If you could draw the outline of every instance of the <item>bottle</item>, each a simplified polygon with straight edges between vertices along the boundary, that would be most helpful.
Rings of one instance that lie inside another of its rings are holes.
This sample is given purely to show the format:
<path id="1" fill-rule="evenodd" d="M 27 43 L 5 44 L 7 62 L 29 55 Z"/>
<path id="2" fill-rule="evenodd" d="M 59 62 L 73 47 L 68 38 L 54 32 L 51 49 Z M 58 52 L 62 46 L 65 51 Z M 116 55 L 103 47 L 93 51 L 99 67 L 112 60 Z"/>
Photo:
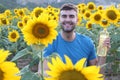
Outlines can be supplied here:
<path id="1" fill-rule="evenodd" d="M 105 27 L 103 30 L 103 31 L 100 32 L 99 43 L 97 49 L 97 55 L 100 56 L 106 56 L 107 54 L 107 46 L 104 46 L 103 44 L 105 39 L 109 37 L 109 33 Z"/>

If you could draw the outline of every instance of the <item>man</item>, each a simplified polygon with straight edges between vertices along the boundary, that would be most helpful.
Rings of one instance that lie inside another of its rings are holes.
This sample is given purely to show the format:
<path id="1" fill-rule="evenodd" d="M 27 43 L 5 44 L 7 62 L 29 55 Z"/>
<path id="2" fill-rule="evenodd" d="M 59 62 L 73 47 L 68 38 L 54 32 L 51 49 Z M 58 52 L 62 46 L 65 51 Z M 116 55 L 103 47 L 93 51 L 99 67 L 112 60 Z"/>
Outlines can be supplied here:
<path id="1" fill-rule="evenodd" d="M 54 52 L 58 53 L 58 54 L 65 63 L 65 61 L 64 55 L 67 55 L 72 61 L 74 65 L 78 60 L 79 60 L 83 58 L 86 58 L 87 60 L 87 65 L 97 65 L 97 58 L 96 54 L 95 47 L 92 40 L 89 37 L 76 32 L 75 33 L 75 28 L 78 21 L 78 12 L 76 6 L 72 4 L 68 3 L 69 4 L 65 4 L 61 7 L 60 11 L 59 20 L 60 25 L 62 30 L 61 31 L 58 35 L 56 39 L 57 40 L 54 40 L 52 44 L 48 45 L 48 47 L 44 50 L 45 54 L 44 52 L 44 57 L 46 57 L 50 55 Z M 110 41 L 111 40 L 107 39 L 106 40 L 104 44 L 107 46 L 108 46 Z M 107 42 L 107 45 L 106 44 Z"/>

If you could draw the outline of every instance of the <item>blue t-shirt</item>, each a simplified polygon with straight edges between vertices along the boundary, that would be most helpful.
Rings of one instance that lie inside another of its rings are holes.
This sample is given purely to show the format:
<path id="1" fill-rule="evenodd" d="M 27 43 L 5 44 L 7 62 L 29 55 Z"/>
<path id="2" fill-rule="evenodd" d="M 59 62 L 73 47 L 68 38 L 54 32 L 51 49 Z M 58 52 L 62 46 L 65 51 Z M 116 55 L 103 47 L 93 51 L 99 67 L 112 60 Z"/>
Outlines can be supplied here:
<path id="1" fill-rule="evenodd" d="M 61 58 L 63 61 L 64 63 L 65 61 L 64 55 L 67 55 L 72 61 L 74 65 L 78 60 L 80 60 L 82 58 L 87 58 L 87 61 L 92 60 L 96 58 L 96 53 L 94 45 L 92 40 L 87 36 L 83 35 L 79 33 L 76 33 L 76 36 L 74 40 L 72 41 L 67 41 L 63 39 L 60 33 L 59 34 L 56 39 L 56 40 L 53 41 L 53 44 L 49 44 L 47 48 L 45 48 L 44 53 L 44 57 L 46 57 L 50 55 L 54 52 L 58 53 L 58 54 Z"/>

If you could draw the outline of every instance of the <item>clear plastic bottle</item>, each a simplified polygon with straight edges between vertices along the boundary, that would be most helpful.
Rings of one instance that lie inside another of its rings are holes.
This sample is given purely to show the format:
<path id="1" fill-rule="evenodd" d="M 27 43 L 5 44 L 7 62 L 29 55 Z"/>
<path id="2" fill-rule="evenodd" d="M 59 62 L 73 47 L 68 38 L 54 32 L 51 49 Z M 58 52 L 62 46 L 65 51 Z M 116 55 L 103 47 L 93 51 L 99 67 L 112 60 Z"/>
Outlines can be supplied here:
<path id="1" fill-rule="evenodd" d="M 109 33 L 106 28 L 104 29 L 102 29 L 104 30 L 100 32 L 99 43 L 97 49 L 97 55 L 100 56 L 106 56 L 107 54 L 107 46 L 104 46 L 103 43 L 105 39 L 109 37 Z"/>

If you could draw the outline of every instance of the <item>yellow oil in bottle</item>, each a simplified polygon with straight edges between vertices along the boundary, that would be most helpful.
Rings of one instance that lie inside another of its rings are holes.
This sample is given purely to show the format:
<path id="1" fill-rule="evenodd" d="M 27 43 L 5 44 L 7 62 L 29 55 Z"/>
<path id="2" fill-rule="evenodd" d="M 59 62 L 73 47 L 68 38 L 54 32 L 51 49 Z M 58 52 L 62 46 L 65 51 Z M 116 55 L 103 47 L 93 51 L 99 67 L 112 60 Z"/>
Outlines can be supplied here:
<path id="1" fill-rule="evenodd" d="M 100 56 L 106 56 L 107 54 L 107 46 L 104 46 L 103 44 L 105 39 L 109 37 L 109 31 L 108 33 L 107 29 L 102 29 L 104 30 L 100 32 L 99 43 L 97 49 L 97 55 Z"/>

